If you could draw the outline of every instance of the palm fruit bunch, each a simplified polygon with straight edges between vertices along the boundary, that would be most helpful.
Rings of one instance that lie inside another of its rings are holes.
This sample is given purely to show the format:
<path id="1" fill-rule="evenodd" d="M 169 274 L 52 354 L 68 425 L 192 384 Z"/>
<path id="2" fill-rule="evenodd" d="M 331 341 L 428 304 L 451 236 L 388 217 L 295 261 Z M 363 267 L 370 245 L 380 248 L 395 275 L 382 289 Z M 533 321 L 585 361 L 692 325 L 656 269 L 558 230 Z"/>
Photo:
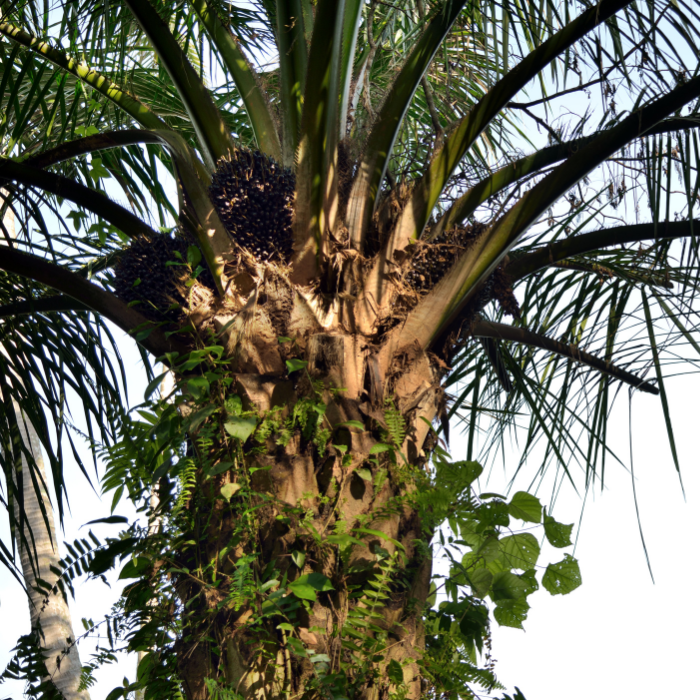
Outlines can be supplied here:
<path id="1" fill-rule="evenodd" d="M 468 247 L 474 239 L 483 229 L 485 225 L 478 223 L 465 226 L 455 227 L 438 235 L 431 239 L 420 241 L 416 244 L 414 253 L 408 265 L 404 280 L 410 287 L 419 292 L 428 292 L 442 279 L 461 253 Z"/>
<path id="2" fill-rule="evenodd" d="M 513 283 L 511 279 L 508 275 L 503 265 L 499 265 L 492 275 L 493 284 L 491 292 L 491 297 L 496 300 L 504 313 L 516 318 L 520 318 L 520 306 L 512 288 Z"/>
<path id="3" fill-rule="evenodd" d="M 230 157 L 219 160 L 209 191 L 220 218 L 232 238 L 238 245 L 252 253 L 261 262 L 273 261 L 285 263 L 290 260 L 292 252 L 292 228 L 295 188 L 295 177 L 291 170 L 283 167 L 261 152 L 238 149 Z"/>
<path id="4" fill-rule="evenodd" d="M 115 267 L 113 284 L 116 295 L 125 302 L 131 304 L 148 319 L 157 322 L 183 323 L 185 317 L 183 312 L 188 306 L 189 282 L 192 275 L 191 268 L 187 265 L 188 250 L 194 243 L 193 239 L 184 234 L 160 233 L 152 237 L 140 236 L 132 240 L 128 248 L 121 254 Z M 204 268 L 196 278 L 200 283 L 215 290 L 213 279 L 209 270 Z"/>

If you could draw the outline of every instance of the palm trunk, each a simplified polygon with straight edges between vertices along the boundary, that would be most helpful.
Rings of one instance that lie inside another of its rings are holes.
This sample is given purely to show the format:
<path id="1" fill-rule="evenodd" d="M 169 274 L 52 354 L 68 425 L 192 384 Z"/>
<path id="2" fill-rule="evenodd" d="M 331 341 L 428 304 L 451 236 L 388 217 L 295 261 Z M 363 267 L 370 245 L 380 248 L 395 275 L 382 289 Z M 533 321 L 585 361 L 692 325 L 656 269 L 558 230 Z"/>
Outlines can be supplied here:
<path id="1" fill-rule="evenodd" d="M 217 594 L 183 578 L 178 587 L 182 601 L 197 614 L 198 622 L 191 625 L 179 647 L 179 668 L 189 700 L 206 700 L 211 697 L 205 681 L 220 677 L 246 700 L 285 697 L 322 697 L 311 689 L 318 671 L 301 649 L 328 657 L 328 666 L 336 671 L 354 658 L 351 699 L 370 700 L 386 697 L 394 685 L 385 672 L 392 660 L 401 665 L 407 688 L 404 697 L 416 700 L 422 696 L 418 665 L 425 643 L 421 619 L 423 608 L 429 595 L 432 563 L 427 546 L 429 539 L 413 507 L 399 505 L 408 493 L 398 474 L 390 475 L 378 489 L 355 472 L 365 464 L 361 459 L 344 469 L 336 459 L 320 467 L 312 452 L 295 439 L 287 446 L 285 455 L 263 460 L 266 477 L 255 484 L 261 493 L 273 491 L 279 500 L 263 514 L 258 530 L 259 562 L 275 562 L 279 575 L 291 582 L 305 574 L 321 573 L 332 583 L 334 591 L 319 592 L 306 609 L 297 610 L 292 631 L 278 629 L 284 617 L 252 625 L 259 611 L 254 601 L 223 613 L 216 612 Z M 199 510 L 201 560 L 213 561 L 236 533 L 235 517 Z M 342 521 L 349 531 L 363 523 L 370 536 L 344 550 L 324 544 L 324 538 L 337 532 L 336 525 Z M 246 551 L 243 547 L 221 559 L 219 576 L 234 576 Z M 298 568 L 290 553 L 302 553 L 304 563 Z M 301 522 L 300 503 L 309 522 Z M 253 575 L 263 574 L 261 566 Z M 214 637 L 214 643 L 202 639 Z"/>
<path id="2" fill-rule="evenodd" d="M 34 568 L 31 560 L 34 552 L 28 550 L 17 537 L 23 574 L 28 595 L 31 628 L 44 654 L 47 673 L 45 680 L 50 679 L 66 700 L 89 700 L 89 692 L 79 690 L 82 668 L 73 630 L 68 603 L 56 588 L 47 596 L 37 585 L 37 577 L 53 587 L 58 577 L 51 569 L 60 569 L 59 558 L 53 514 L 50 498 L 44 485 L 38 498 L 28 472 L 28 466 L 23 458 L 24 479 L 22 479 L 26 520 L 25 535 L 28 542 L 33 543 L 35 551 Z M 41 451 L 41 444 L 32 426 L 22 420 L 21 412 L 17 409 L 17 417 L 25 444 L 30 448 L 37 466 L 37 480 L 47 483 Z M 43 501 L 49 525 L 48 530 L 39 503 L 39 497 Z M 17 506 L 15 502 L 15 515 L 18 520 Z"/>
<path id="3" fill-rule="evenodd" d="M 306 368 L 290 379 L 274 378 L 269 368 L 284 367 L 285 353 L 273 332 L 266 338 L 263 314 L 276 319 L 272 290 L 263 297 L 269 309 L 257 307 L 259 325 L 232 351 L 238 370 L 232 390 L 261 417 L 277 407 L 279 417 L 288 416 L 314 394 L 326 410 L 318 425 L 328 429 L 330 448 L 320 444 L 301 426 L 282 445 L 277 435 L 245 457 L 245 469 L 231 470 L 207 480 L 200 474 L 187 506 L 193 526 L 191 541 L 198 544 L 176 554 L 182 570 L 214 572 L 210 583 L 189 574 L 178 579 L 175 587 L 190 617 L 177 646 L 179 672 L 188 700 L 210 699 L 212 678 L 248 700 L 325 697 L 328 684 L 340 684 L 333 693 L 357 700 L 379 700 L 394 692 L 415 700 L 425 695 L 418 663 L 426 645 L 421 618 L 431 589 L 430 525 L 421 518 L 416 491 L 426 479 L 424 444 L 442 404 L 439 369 L 424 351 L 410 351 L 392 367 L 388 378 L 371 377 L 362 338 L 343 332 L 309 334 L 303 348 L 292 351 L 306 358 Z M 260 585 L 273 578 L 279 588 L 280 614 L 267 615 L 260 598 L 233 595 L 237 586 L 244 587 L 247 574 Z M 310 576 L 330 583 L 310 595 L 284 593 Z M 228 505 L 220 496 L 228 483 L 252 494 L 252 501 L 235 505 L 235 494 Z M 254 505 L 256 522 L 242 535 L 241 521 Z"/>

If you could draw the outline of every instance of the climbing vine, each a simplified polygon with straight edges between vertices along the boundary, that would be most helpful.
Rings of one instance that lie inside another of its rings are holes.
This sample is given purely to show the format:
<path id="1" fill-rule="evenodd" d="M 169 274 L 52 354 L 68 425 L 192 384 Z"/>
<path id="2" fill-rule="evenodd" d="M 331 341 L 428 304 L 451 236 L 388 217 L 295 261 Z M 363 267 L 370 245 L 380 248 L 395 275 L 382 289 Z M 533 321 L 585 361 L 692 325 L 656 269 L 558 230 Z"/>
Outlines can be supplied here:
<path id="1" fill-rule="evenodd" d="M 479 689 L 500 689 L 491 655 L 490 621 L 519 628 L 528 616 L 528 597 L 541 585 L 553 594 L 568 593 L 581 584 L 577 561 L 569 554 L 539 575 L 540 535 L 556 547 L 569 547 L 571 527 L 554 521 L 534 495 L 521 491 L 509 498 L 496 494 L 478 494 L 475 485 L 483 469 L 475 462 L 454 462 L 438 442 L 424 463 L 411 465 L 402 450 L 409 429 L 393 400 L 387 400 L 380 417 L 331 424 L 327 403 L 343 394 L 310 377 L 303 361 L 287 361 L 299 398 L 291 405 L 280 402 L 262 411 L 239 393 L 221 347 L 209 346 L 170 361 L 176 382 L 170 394 L 154 398 L 160 378 L 149 385 L 144 402 L 121 420 L 118 441 L 101 452 L 106 466 L 102 489 L 111 495 L 112 514 L 103 521 L 127 526 L 120 534 L 101 543 L 94 535 L 69 547 L 56 588 L 68 595 L 77 576 L 103 577 L 113 567 L 127 586 L 107 621 L 108 638 L 84 669 L 83 686 L 89 687 L 99 666 L 111 662 L 117 649 L 144 653 L 135 678 L 114 689 L 106 700 L 115 700 L 143 689 L 146 698 L 182 698 L 183 648 L 192 656 L 202 645 L 217 663 L 203 681 L 209 698 L 240 700 L 248 691 L 232 678 L 241 653 L 233 645 L 245 639 L 248 665 L 281 697 L 344 699 L 360 697 L 363 689 L 388 683 L 388 698 L 405 698 L 411 674 L 421 673 L 425 697 L 467 698 Z M 295 440 L 311 446 L 317 478 L 329 482 L 320 494 L 304 493 L 294 504 L 281 500 L 274 492 L 276 457 Z M 369 515 L 348 516 L 342 483 L 350 478 L 360 494 L 367 483 L 378 493 L 389 479 L 401 487 Z M 406 508 L 414 510 L 419 524 L 413 554 L 381 528 L 382 519 Z M 402 600 L 402 617 L 391 623 L 404 628 L 410 616 L 419 653 L 414 659 L 395 656 L 396 638 L 387 620 L 396 600 Z M 430 561 L 432 551 L 439 551 L 450 566 L 434 574 L 427 603 L 412 595 L 415 571 Z M 3 678 L 39 676 L 29 640 L 25 640 Z M 116 513 L 123 498 L 131 499 L 144 518 L 131 524 Z M 368 433 L 370 446 L 363 454 L 353 453 L 353 435 Z M 285 544 L 271 551 L 266 542 L 276 538 Z"/>

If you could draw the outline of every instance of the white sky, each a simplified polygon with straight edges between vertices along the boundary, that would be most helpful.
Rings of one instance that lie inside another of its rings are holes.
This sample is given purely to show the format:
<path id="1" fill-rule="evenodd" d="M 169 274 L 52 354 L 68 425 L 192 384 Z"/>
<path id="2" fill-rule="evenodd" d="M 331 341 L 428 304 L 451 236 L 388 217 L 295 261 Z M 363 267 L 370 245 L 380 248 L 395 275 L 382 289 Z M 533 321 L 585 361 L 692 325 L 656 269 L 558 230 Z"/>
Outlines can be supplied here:
<path id="1" fill-rule="evenodd" d="M 510 688 L 517 684 L 528 700 L 574 700 L 634 698 L 640 700 L 673 697 L 697 697 L 697 645 L 694 641 L 700 613 L 694 590 L 700 570 L 698 559 L 693 554 L 700 532 L 697 513 L 700 502 L 700 474 L 698 470 L 697 410 L 690 398 L 700 385 L 697 377 L 672 379 L 668 385 L 687 500 L 685 503 L 667 442 L 660 399 L 638 393 L 633 400 L 633 428 L 634 462 L 639 509 L 656 584 L 651 582 L 639 534 L 630 477 L 622 468 L 611 465 L 606 478 L 608 489 L 587 504 L 575 555 L 581 565 L 583 585 L 568 596 L 551 596 L 542 589 L 530 597 L 531 610 L 524 631 L 494 627 L 493 642 L 499 677 Z M 582 502 L 569 491 L 559 500 L 555 514 L 559 521 L 577 523 Z M 609 430 L 620 443 L 620 455 L 628 455 L 628 418 L 624 409 L 614 413 Z M 558 561 L 562 554 L 551 548 L 543 549 L 542 562 Z"/>

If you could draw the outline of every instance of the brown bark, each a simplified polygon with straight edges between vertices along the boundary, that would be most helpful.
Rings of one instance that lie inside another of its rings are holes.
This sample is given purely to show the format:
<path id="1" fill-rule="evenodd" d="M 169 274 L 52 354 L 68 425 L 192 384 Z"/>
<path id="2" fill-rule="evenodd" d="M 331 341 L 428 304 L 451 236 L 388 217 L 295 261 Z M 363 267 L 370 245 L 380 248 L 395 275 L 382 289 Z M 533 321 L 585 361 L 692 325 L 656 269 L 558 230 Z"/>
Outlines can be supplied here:
<path id="1" fill-rule="evenodd" d="M 432 534 L 421 520 L 414 500 L 417 474 L 424 473 L 424 443 L 442 404 L 439 366 L 420 348 L 403 348 L 388 367 L 377 367 L 367 338 L 347 331 L 327 309 L 322 315 L 318 299 L 308 298 L 280 280 L 267 279 L 226 313 L 219 313 L 201 323 L 217 328 L 233 364 L 235 382 L 230 391 L 241 396 L 245 406 L 263 416 L 276 409 L 281 420 L 320 386 L 326 409 L 323 423 L 333 437 L 322 449 L 300 428 L 282 446 L 272 437 L 258 451 L 248 452 L 245 460 L 255 501 L 245 507 L 256 511 L 255 533 L 232 544 L 239 523 L 225 503 L 216 497 L 226 483 L 245 478 L 241 471 L 228 471 L 194 490 L 189 506 L 195 524 L 191 539 L 198 544 L 182 554 L 181 565 L 193 572 L 203 562 L 216 562 L 217 575 L 225 582 L 213 588 L 184 575 L 177 582 L 178 595 L 191 613 L 187 628 L 177 644 L 178 666 L 188 700 L 207 700 L 207 679 L 222 679 L 245 698 L 316 697 L 314 664 L 295 653 L 295 644 L 329 658 L 329 668 L 336 670 L 355 653 L 344 643 L 353 641 L 342 630 L 354 616 L 366 614 L 372 625 L 368 638 L 384 650 L 353 679 L 354 699 L 373 700 L 387 697 L 393 685 L 386 672 L 391 661 L 402 664 L 408 699 L 422 697 L 419 663 L 425 643 L 421 617 L 430 590 L 431 564 L 428 544 Z M 316 600 L 295 610 L 294 631 L 278 628 L 285 615 L 261 620 L 255 601 L 223 608 L 241 560 L 254 552 L 261 564 L 274 566 L 282 588 L 305 574 L 323 574 L 332 584 L 333 590 L 318 592 Z M 386 415 L 388 408 L 405 423 L 405 440 L 392 451 L 371 455 L 373 444 L 390 441 Z M 287 375 L 284 361 L 292 357 L 305 359 L 307 368 Z M 367 594 L 378 575 L 387 581 L 378 600 Z M 354 533 L 350 546 L 339 546 L 335 534 Z M 292 552 L 305 555 L 301 569 L 294 563 Z M 365 429 L 345 423 L 359 421 Z M 278 335 L 294 340 L 279 343 Z"/>

